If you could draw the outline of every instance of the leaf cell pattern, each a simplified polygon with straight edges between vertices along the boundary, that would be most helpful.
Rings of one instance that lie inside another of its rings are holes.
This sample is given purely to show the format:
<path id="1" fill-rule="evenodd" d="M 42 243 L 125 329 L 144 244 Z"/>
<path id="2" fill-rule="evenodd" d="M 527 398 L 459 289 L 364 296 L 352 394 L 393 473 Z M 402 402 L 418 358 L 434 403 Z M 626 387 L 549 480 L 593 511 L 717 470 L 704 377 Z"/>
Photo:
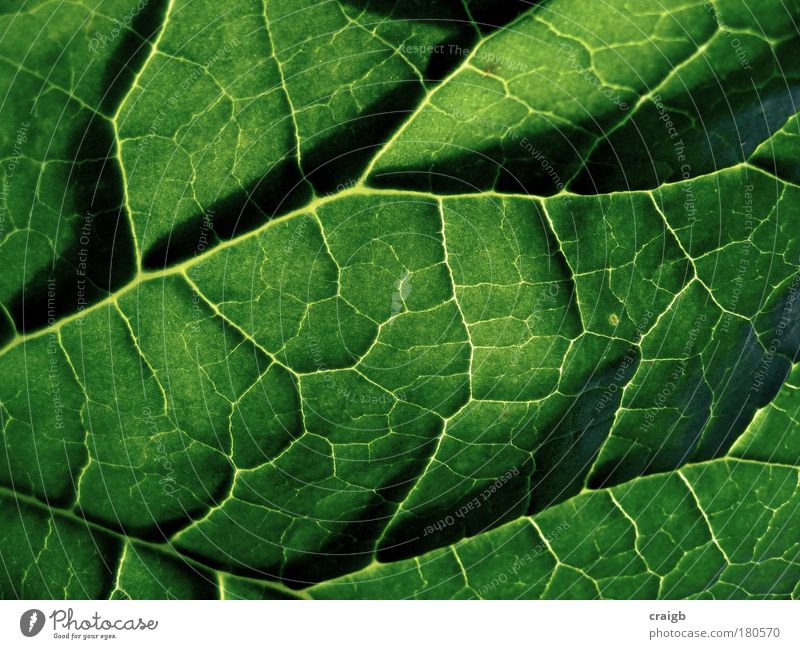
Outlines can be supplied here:
<path id="1" fill-rule="evenodd" d="M 79 0 L 16 0 L 0 10 L 0 164 L 3 168 L 0 214 L 0 594 L 6 598 L 796 598 L 800 593 L 800 229 L 800 37 L 798 0 L 604 0 L 587 13 L 579 0 L 529 2 L 333 0 Z"/>

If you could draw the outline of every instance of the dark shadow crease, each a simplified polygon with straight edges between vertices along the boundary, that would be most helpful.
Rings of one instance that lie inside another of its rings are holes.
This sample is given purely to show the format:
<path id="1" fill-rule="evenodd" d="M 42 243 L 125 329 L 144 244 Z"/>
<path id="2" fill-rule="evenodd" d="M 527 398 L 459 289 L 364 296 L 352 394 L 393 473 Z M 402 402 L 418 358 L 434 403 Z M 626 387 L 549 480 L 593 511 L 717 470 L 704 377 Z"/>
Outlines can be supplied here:
<path id="1" fill-rule="evenodd" d="M 467 50 L 471 49 L 477 41 L 478 34 L 462 3 L 449 0 L 342 0 L 343 4 L 352 9 L 346 12 L 352 17 L 367 11 L 367 16 L 375 16 L 373 20 L 366 19 L 365 29 L 374 29 L 379 21 L 421 23 L 434 24 L 452 32 L 441 41 L 425 43 L 412 42 L 414 45 L 431 46 L 432 50 L 427 66 L 422 72 L 426 82 L 434 82 L 442 79 L 464 59 Z"/>
<path id="2" fill-rule="evenodd" d="M 551 423 L 544 422 L 545 433 L 542 442 L 534 453 L 535 471 L 532 480 L 530 514 L 537 513 L 580 493 L 601 447 L 608 437 L 621 399 L 622 387 L 631 381 L 639 362 L 637 353 L 635 362 L 628 363 L 624 360 L 608 364 L 594 374 L 581 391 L 564 410 L 559 409 Z M 612 395 L 607 388 L 611 385 L 617 386 Z"/>
<path id="3" fill-rule="evenodd" d="M 29 332 L 48 325 L 60 317 L 82 309 L 105 297 L 131 279 L 135 270 L 132 235 L 123 204 L 122 180 L 119 166 L 113 155 L 115 147 L 112 128 L 104 119 L 94 116 L 86 124 L 85 131 L 76 137 L 74 160 L 69 170 L 69 189 L 76 216 L 69 221 L 71 243 L 58 257 L 51 268 L 38 272 L 10 302 L 9 309 L 18 333 Z M 48 292 L 55 296 L 49 304 Z"/>
<path id="4" fill-rule="evenodd" d="M 361 114 L 347 123 L 317 137 L 307 139 L 312 148 L 303 154 L 303 171 L 319 195 L 335 192 L 357 180 L 377 150 L 384 144 L 391 134 L 412 112 L 424 95 L 424 89 L 417 79 L 396 82 L 396 86 L 377 101 L 368 106 Z"/>
<path id="5" fill-rule="evenodd" d="M 309 184 L 303 178 L 295 158 L 276 164 L 268 173 L 252 183 L 247 189 L 238 191 L 218 200 L 207 212 L 214 215 L 212 219 L 205 219 L 201 213 L 195 218 L 174 226 L 171 231 L 153 244 L 143 257 L 142 264 L 144 269 L 161 269 L 188 259 L 197 253 L 201 244 L 207 240 L 206 249 L 215 244 L 256 229 L 272 219 L 297 209 L 308 203 L 312 195 Z"/>
<path id="6" fill-rule="evenodd" d="M 83 129 L 77 129 L 73 145 L 75 152 L 70 187 L 76 194 L 76 241 L 56 262 L 52 270 L 36 275 L 12 301 L 10 310 L 17 332 L 30 332 L 104 298 L 132 279 L 135 269 L 132 235 L 123 207 L 122 179 L 115 153 L 115 145 L 109 125 L 99 118 L 92 118 Z M 302 171 L 293 159 L 280 164 L 245 189 L 220 199 L 210 209 L 214 214 L 213 233 L 209 233 L 202 215 L 175 228 L 146 253 L 142 262 L 146 269 L 160 268 L 183 261 L 194 254 L 202 237 L 219 242 L 253 230 L 273 218 L 302 207 L 312 196 L 307 180 L 318 194 L 337 192 L 356 181 L 374 154 L 418 105 L 426 89 L 415 78 L 397 86 L 366 108 L 357 118 L 319 138 L 304 155 Z M 454 26 L 452 35 L 431 56 L 425 74 L 429 81 L 439 81 L 459 64 L 480 37 L 461 3 L 446 1 L 398 3 L 381 0 L 345 0 L 351 7 L 402 20 L 448 21 Z M 150 2 L 132 21 L 133 31 L 123 35 L 104 72 L 106 92 L 101 103 L 101 112 L 113 114 L 149 53 L 149 44 L 162 27 L 167 0 Z M 483 35 L 503 26 L 533 5 L 527 2 L 508 2 L 500 10 L 487 1 L 473 2 L 470 9 Z M 48 311 L 47 293 L 52 278 L 56 279 L 57 309 Z M 88 219 L 92 221 L 88 245 L 80 245 L 80 231 Z M 0 340 L 13 336 L 13 330 L 0 319 Z M 77 282 L 78 268 L 85 268 L 86 283 Z"/>
<path id="7" fill-rule="evenodd" d="M 317 195 L 333 193 L 353 184 L 360 176 L 374 154 L 418 105 L 426 90 L 417 78 L 394 82 L 391 90 L 367 107 L 354 119 L 314 138 L 306 140 L 307 151 L 302 154 L 302 169 L 298 168 L 296 161 L 288 160 L 278 165 L 248 187 L 221 199 L 209 209 L 213 214 L 213 233 L 207 232 L 207 223 L 200 215 L 188 222 L 178 225 L 149 249 L 142 260 L 146 269 L 160 269 L 187 259 L 195 254 L 201 239 L 210 238 L 218 242 L 230 239 L 259 227 L 273 218 L 297 209 L 309 201 L 312 195 L 308 182 Z M 441 53 L 433 53 L 426 72 L 432 82 L 442 78 L 463 60 L 466 50 L 472 47 L 478 37 L 461 5 L 454 6 L 449 1 L 421 2 L 412 6 L 380 1 L 348 0 L 348 4 L 360 11 L 366 9 L 401 19 L 416 20 L 449 20 L 457 27 Z M 523 2 L 516 9 L 501 14 L 509 19 L 530 5 Z M 501 25 L 503 18 L 495 17 L 495 22 Z"/>
<path id="8" fill-rule="evenodd" d="M 370 105 L 355 119 L 325 135 L 312 144 L 310 152 L 303 154 L 303 171 L 318 193 L 330 193 L 358 178 L 374 152 L 384 144 L 391 135 L 418 105 L 426 90 L 417 78 L 393 81 L 398 85 L 379 100 Z M 475 46 L 480 37 L 463 5 L 449 0 L 418 0 L 410 2 L 398 2 L 394 0 L 343 0 L 356 12 L 368 11 L 386 19 L 416 22 L 438 22 L 450 28 L 453 32 L 441 42 L 424 44 L 433 48 L 423 75 L 427 89 L 455 69 Z M 479 5 L 477 15 L 473 11 L 473 18 L 479 23 L 484 34 L 503 26 L 532 6 L 529 2 L 508 1 L 500 8 L 486 0 L 472 4 Z"/>
<path id="9" fill-rule="evenodd" d="M 430 439 L 415 450 L 418 455 L 417 461 L 408 464 L 402 471 L 391 471 L 391 485 L 377 490 L 377 498 L 374 503 L 360 511 L 360 521 L 352 521 L 342 525 L 337 531 L 336 535 L 316 553 L 290 553 L 282 577 L 287 586 L 299 588 L 338 577 L 365 567 L 372 561 L 376 542 L 395 513 L 397 508 L 416 484 L 431 455 L 435 452 L 436 444 L 441 427 L 437 424 Z"/>
<path id="10" fill-rule="evenodd" d="M 287 560 L 281 576 L 283 583 L 292 588 L 302 588 L 358 571 L 371 563 L 375 540 L 379 535 L 385 521 L 394 510 L 388 503 L 376 503 L 360 511 L 363 522 L 351 522 L 343 525 L 314 553 L 286 552 Z"/>
<path id="11" fill-rule="evenodd" d="M 800 104 L 800 81 L 786 88 L 786 79 L 779 79 L 756 92 L 724 94 L 718 87 L 691 93 L 699 104 L 699 112 L 689 103 L 680 110 L 664 113 L 652 102 L 647 102 L 632 120 L 614 132 L 596 148 L 570 187 L 572 191 L 582 194 L 610 193 L 616 191 L 651 189 L 666 183 L 679 181 L 731 167 L 744 162 L 764 142 L 784 126 L 787 119 L 796 113 Z M 681 111 L 689 112 L 698 126 L 694 127 Z M 673 132 L 665 123 L 665 114 L 673 125 Z M 714 105 L 719 106 L 717 111 L 710 110 Z"/>
<path id="12" fill-rule="evenodd" d="M 52 268 L 37 273 L 10 302 L 9 310 L 17 332 L 26 333 L 46 326 L 62 316 L 73 313 L 102 299 L 132 279 L 136 267 L 132 232 L 124 207 L 123 179 L 116 155 L 116 145 L 112 126 L 105 118 L 93 115 L 75 128 L 68 148 L 73 152 L 66 191 L 72 201 L 76 216 L 69 224 L 72 241 L 55 261 Z M 122 100 L 150 51 L 150 43 L 162 26 L 167 4 L 166 0 L 152 0 L 131 21 L 131 31 L 122 35 L 104 71 L 102 87 L 106 90 L 100 106 L 100 113 L 111 114 Z M 57 298 L 48 302 L 48 292 L 54 292 Z M 0 338 L 6 332 L 0 324 Z"/>
<path id="13" fill-rule="evenodd" d="M 150 53 L 150 45 L 158 35 L 165 22 L 168 0 L 149 0 L 131 21 L 131 31 L 126 31 L 120 38 L 120 42 L 107 64 L 104 74 L 104 83 L 105 93 L 101 102 L 101 112 L 112 115 L 131 88 L 132 80 L 143 66 Z"/>
<path id="14" fill-rule="evenodd" d="M 507 26 L 523 13 L 540 4 L 544 4 L 547 0 L 505 0 L 501 2 L 494 0 L 466 0 L 473 19 L 478 24 L 482 34 L 485 35 L 503 28 Z"/>
<path id="15" fill-rule="evenodd" d="M 312 148 L 302 155 L 303 171 L 299 168 L 296 158 L 288 159 L 270 169 L 267 174 L 251 183 L 247 189 L 238 191 L 216 201 L 209 210 L 213 215 L 213 233 L 208 233 L 208 222 L 200 215 L 184 223 L 174 226 L 170 232 L 154 243 L 144 256 L 143 267 L 147 269 L 160 269 L 185 260 L 196 254 L 201 238 L 210 238 L 219 243 L 257 228 L 274 218 L 300 208 L 310 200 L 313 194 L 312 186 L 318 195 L 335 193 L 355 183 L 377 148 L 383 144 L 397 125 L 413 111 L 425 91 L 418 81 L 409 81 L 400 85 L 369 106 L 355 119 L 318 137 L 307 140 Z"/>
<path id="16" fill-rule="evenodd" d="M 403 167 L 386 168 L 370 176 L 368 185 L 383 189 L 403 189 L 441 194 L 464 194 L 494 191 L 502 193 L 550 196 L 560 192 L 572 173 L 578 172 L 580 157 L 574 150 L 574 143 L 567 134 L 553 132 L 546 137 L 552 144 L 550 158 L 544 159 L 537 158 L 538 146 L 529 153 L 515 142 L 516 150 L 502 145 L 476 150 L 452 147 L 453 152 L 449 156 L 444 154 L 426 170 Z"/>
<path id="17" fill-rule="evenodd" d="M 518 473 L 491 493 L 491 497 L 484 497 L 488 488 L 495 484 L 495 480 L 481 480 L 459 500 L 453 503 L 445 494 L 441 503 L 431 499 L 424 507 L 415 509 L 413 513 L 397 519 L 403 524 L 395 525 L 385 537 L 377 554 L 377 559 L 382 562 L 400 561 L 451 545 L 467 537 L 475 536 L 525 515 L 527 511 L 533 462 L 528 460 L 516 467 Z M 480 502 L 479 506 L 475 508 L 475 501 Z"/>
<path id="18" fill-rule="evenodd" d="M 288 549 L 284 551 L 286 559 L 283 566 L 279 563 L 259 568 L 220 551 L 217 556 L 211 556 L 183 547 L 179 548 L 180 553 L 213 569 L 225 571 L 246 578 L 280 581 L 291 588 L 299 590 L 314 584 L 355 572 L 369 565 L 372 560 L 372 550 L 382 524 L 392 512 L 386 502 L 361 509 L 364 521 L 337 525 L 336 532 L 328 537 L 315 552 L 304 552 Z"/>
<path id="19" fill-rule="evenodd" d="M 478 128 L 488 132 L 494 143 L 474 150 L 432 142 L 426 144 L 437 155 L 416 155 L 425 149 L 426 143 L 408 143 L 412 150 L 401 166 L 379 168 L 368 180 L 375 187 L 456 193 L 485 191 L 518 192 L 547 196 L 557 193 L 560 183 L 572 192 L 587 195 L 648 189 L 718 171 L 741 163 L 795 114 L 800 103 L 800 80 L 766 76 L 756 90 L 752 80 L 756 72 L 741 69 L 732 71 L 723 79 L 699 77 L 696 86 L 664 93 L 662 108 L 648 99 L 633 116 L 611 100 L 602 114 L 586 115 L 573 125 L 554 125 L 534 132 L 523 124 L 510 132 L 500 116 L 462 115 L 463 129 Z M 770 70 L 781 62 L 787 66 L 800 55 L 800 42 L 786 42 L 757 62 L 756 70 Z M 502 72 L 503 61 L 488 62 Z M 789 164 L 789 178 L 795 171 Z M 594 139 L 602 138 L 595 147 Z"/>
<path id="20" fill-rule="evenodd" d="M 451 23 L 456 25 L 463 22 L 465 31 L 471 32 L 471 43 L 476 42 L 476 33 L 471 21 L 475 23 L 483 36 L 506 26 L 520 15 L 538 4 L 542 4 L 545 0 L 467 0 L 463 2 L 447 0 L 342 0 L 345 4 L 350 5 L 359 11 L 368 11 L 390 19 L 399 21 L 434 22 Z"/>
<path id="21" fill-rule="evenodd" d="M 230 492 L 233 482 L 234 471 L 232 467 L 225 480 L 221 480 L 213 491 L 203 494 L 211 504 L 204 503 L 190 509 L 177 504 L 172 510 L 173 516 L 157 521 L 150 521 L 140 524 L 125 525 L 119 521 L 111 521 L 106 518 L 87 512 L 79 503 L 74 506 L 74 512 L 88 521 L 95 523 L 112 531 L 148 542 L 155 543 L 170 543 L 170 538 L 206 514 L 210 508 L 224 501 Z M 57 503 L 51 499 L 51 503 L 66 507 L 67 503 Z M 112 512 L 115 503 L 110 502 Z M 173 498 L 174 493 L 164 497 Z"/>
<path id="22" fill-rule="evenodd" d="M 5 345 L 15 336 L 15 328 L 13 320 L 9 316 L 3 309 L 0 309 L 0 345 Z"/>

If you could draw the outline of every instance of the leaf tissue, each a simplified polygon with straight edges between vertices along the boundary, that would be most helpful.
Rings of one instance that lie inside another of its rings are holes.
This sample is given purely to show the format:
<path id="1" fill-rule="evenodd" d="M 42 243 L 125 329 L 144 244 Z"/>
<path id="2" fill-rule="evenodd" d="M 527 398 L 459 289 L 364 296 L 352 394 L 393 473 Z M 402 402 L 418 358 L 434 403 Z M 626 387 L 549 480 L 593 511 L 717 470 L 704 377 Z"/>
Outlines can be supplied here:
<path id="1" fill-rule="evenodd" d="M 800 88 L 800 0 L 608 0 L 604 2 L 485 0 L 84 0 L 9 0 L 0 11 L 0 555 L 0 594 L 5 598 L 121 598 L 797 598 L 800 594 Z"/>

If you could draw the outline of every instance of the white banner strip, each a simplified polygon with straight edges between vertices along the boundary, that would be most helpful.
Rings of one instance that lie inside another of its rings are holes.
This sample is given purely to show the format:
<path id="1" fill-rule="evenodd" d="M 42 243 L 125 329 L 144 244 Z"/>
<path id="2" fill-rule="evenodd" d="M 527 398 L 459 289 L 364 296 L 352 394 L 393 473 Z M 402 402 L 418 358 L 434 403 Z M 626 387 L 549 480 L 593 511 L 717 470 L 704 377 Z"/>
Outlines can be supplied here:
<path id="1" fill-rule="evenodd" d="M 115 647 L 174 647 L 197 641 L 204 646 L 264 645 L 271 646 L 383 649 L 442 646 L 482 649 L 507 645 L 539 647 L 563 643 L 640 649 L 645 646 L 705 646 L 800 647 L 799 607 L 796 602 L 732 601 L 697 601 L 485 602 L 471 601 L 449 602 L 389 601 L 346 602 L 280 601 L 210 602 L 111 601 L 93 602 L 0 601 L 0 647 L 51 646 L 90 646 L 95 642 Z"/>

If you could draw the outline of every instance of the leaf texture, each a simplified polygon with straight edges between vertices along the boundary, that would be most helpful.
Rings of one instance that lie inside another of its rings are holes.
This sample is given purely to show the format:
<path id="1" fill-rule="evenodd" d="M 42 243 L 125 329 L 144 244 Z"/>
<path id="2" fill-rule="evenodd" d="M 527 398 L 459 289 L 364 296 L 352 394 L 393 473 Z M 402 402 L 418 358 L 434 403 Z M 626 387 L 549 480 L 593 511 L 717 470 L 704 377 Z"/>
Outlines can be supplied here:
<path id="1" fill-rule="evenodd" d="M 575 0 L 428 2 L 233 0 L 222 5 L 204 0 L 93 0 L 75 4 L 33 0 L 0 9 L 0 160 L 5 170 L 0 218 L 0 559 L 0 594 L 9 598 L 796 598 L 800 593 L 800 369 L 800 229 L 798 2 L 774 0 L 606 0 L 589 13 Z"/>

